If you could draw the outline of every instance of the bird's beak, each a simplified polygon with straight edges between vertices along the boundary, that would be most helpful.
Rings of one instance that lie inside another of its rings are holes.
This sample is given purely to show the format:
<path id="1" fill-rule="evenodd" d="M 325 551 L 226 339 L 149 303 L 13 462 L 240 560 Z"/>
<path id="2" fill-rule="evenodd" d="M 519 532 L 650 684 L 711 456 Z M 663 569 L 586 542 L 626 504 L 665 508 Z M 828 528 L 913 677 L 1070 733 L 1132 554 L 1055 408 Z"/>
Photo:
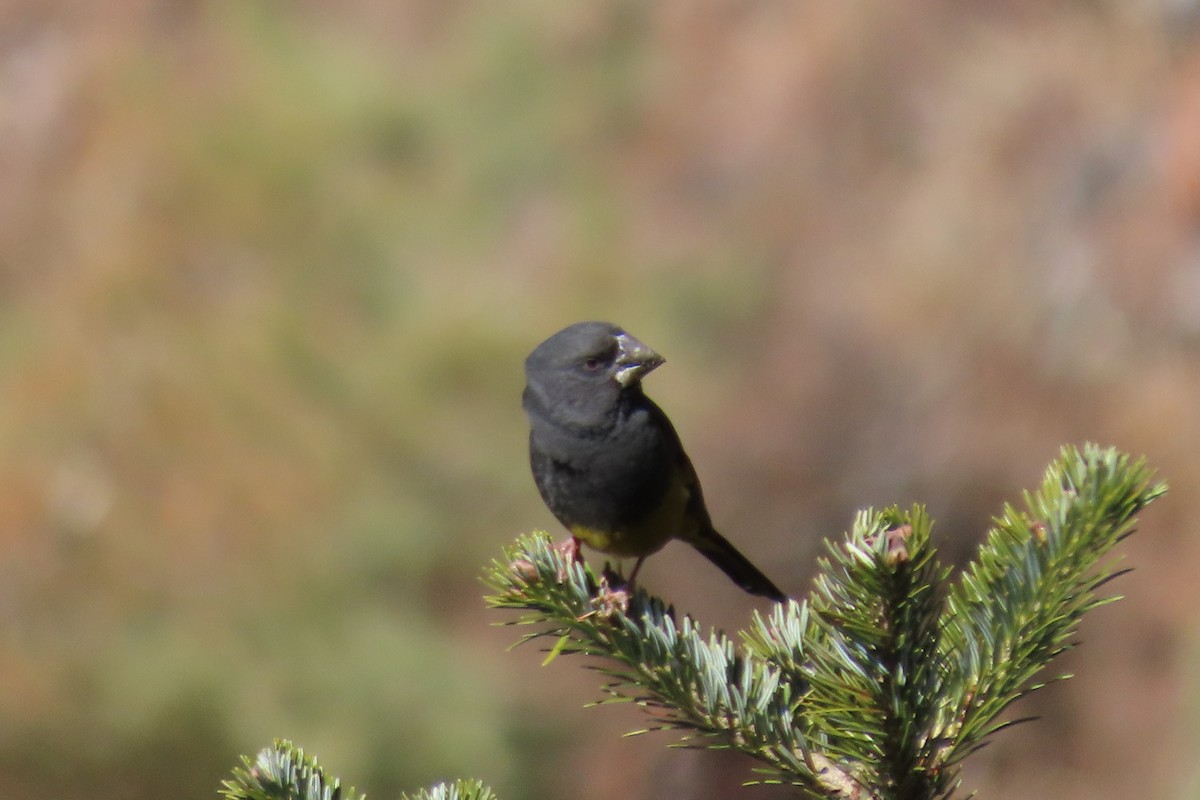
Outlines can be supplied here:
<path id="1" fill-rule="evenodd" d="M 628 334 L 622 333 L 617 336 L 618 353 L 614 363 L 616 368 L 614 378 L 624 389 L 637 383 L 644 376 L 665 362 L 661 355 Z"/>

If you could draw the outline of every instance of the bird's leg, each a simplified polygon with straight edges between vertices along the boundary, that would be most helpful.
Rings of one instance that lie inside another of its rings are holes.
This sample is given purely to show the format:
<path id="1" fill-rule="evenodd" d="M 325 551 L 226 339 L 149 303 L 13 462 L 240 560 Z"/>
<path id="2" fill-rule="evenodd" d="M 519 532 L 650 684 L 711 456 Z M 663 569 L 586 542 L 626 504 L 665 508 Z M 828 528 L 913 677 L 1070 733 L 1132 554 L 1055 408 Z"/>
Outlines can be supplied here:
<path id="1" fill-rule="evenodd" d="M 588 613 L 585 617 L 594 614 L 607 618 L 611 617 L 617 613 L 627 613 L 630 600 L 630 593 L 624 588 L 611 588 L 609 577 L 611 573 L 607 572 L 601 576 L 597 592 L 590 602 L 594 610 Z"/>
<path id="2" fill-rule="evenodd" d="M 624 590 L 631 593 L 634 589 L 636 576 L 646 557 L 642 556 L 637 559 L 633 568 L 629 576 L 625 582 Z"/>

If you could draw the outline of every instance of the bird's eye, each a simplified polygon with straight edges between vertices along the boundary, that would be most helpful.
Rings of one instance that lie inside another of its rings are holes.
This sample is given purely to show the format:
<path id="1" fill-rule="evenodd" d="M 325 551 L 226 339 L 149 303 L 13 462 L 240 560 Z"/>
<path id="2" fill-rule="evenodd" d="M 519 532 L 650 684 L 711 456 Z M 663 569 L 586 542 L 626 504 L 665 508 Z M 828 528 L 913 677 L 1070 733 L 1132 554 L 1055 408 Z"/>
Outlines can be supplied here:
<path id="1" fill-rule="evenodd" d="M 584 356 L 580 363 L 584 370 L 591 372 L 597 372 L 608 368 L 613 362 L 616 357 L 616 347 L 614 344 L 611 348 Z"/>

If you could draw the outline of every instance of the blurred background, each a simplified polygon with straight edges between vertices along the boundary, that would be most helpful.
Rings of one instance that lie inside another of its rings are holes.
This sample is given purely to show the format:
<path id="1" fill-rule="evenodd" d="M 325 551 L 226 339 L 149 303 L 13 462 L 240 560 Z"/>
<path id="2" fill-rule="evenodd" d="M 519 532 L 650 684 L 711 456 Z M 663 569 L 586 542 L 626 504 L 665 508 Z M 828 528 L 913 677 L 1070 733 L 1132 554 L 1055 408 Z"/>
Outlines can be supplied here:
<path id="1" fill-rule="evenodd" d="M 669 357 L 647 386 L 672 415 L 698 468 L 717 525 L 788 592 L 807 593 L 820 540 L 844 532 L 858 507 L 927 502 L 946 558 L 968 560 L 1003 501 L 1034 485 L 1062 443 L 1094 440 L 1146 456 L 1173 487 L 1122 549 L 1132 573 L 1117 585 L 1129 599 L 1095 612 L 1057 671 L 1077 672 L 1014 709 L 1042 720 L 1007 731 L 969 764 L 966 783 L 988 798 L 1200 798 L 1199 580 L 1200 322 L 1200 6 L 1194 0 L 886 3 L 372 0 L 296 3 L 6 0 L 0 8 L 0 797 L 211 798 L 238 758 L 287 735 L 377 800 L 454 776 L 483 778 L 506 799 L 784 797 L 778 789 L 736 789 L 753 765 L 738 757 L 666 749 L 670 735 L 620 739 L 647 719 L 628 705 L 586 710 L 600 678 L 568 658 L 548 665 L 482 604 L 479 574 L 519 532 L 554 527 L 529 478 L 520 397 L 523 356 L 546 335 L 580 318 L 615 320 Z M 709 623 L 736 630 L 759 607 L 687 547 L 673 545 L 646 565 L 643 584 Z"/>

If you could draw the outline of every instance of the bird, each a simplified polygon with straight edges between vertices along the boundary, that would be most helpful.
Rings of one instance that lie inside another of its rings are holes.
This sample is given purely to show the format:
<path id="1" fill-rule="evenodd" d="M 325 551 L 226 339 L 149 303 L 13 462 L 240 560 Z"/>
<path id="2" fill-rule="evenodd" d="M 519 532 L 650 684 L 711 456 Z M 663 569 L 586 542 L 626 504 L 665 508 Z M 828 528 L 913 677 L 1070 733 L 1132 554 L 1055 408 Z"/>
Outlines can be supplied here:
<path id="1" fill-rule="evenodd" d="M 643 392 L 642 379 L 666 361 L 662 356 L 617 325 L 591 320 L 570 325 L 541 342 L 526 358 L 522 406 L 530 421 L 529 452 L 531 469 L 539 492 L 549 510 L 568 529 L 576 556 L 581 542 L 606 555 L 637 559 L 625 585 L 631 588 L 644 561 L 674 539 L 689 543 L 745 591 L 783 603 L 788 597 L 713 527 L 695 470 L 667 414 Z"/>

